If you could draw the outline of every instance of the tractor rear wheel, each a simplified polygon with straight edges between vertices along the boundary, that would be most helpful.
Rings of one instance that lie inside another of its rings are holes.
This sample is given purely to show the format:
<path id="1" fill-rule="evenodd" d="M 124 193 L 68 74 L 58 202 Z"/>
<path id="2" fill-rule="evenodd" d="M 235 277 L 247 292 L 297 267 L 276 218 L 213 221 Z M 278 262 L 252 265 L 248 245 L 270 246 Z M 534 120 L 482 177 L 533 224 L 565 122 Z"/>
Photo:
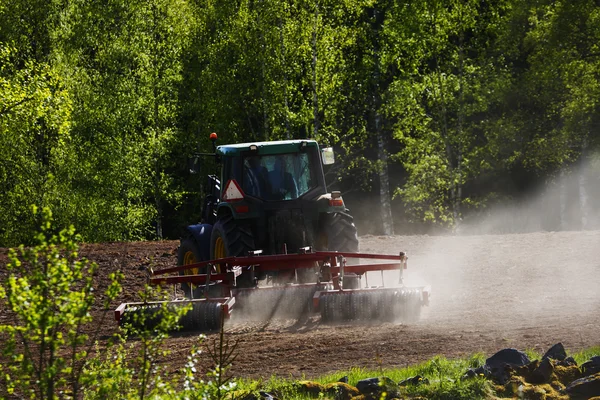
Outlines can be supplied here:
<path id="1" fill-rule="evenodd" d="M 200 249 L 194 239 L 190 237 L 181 240 L 181 243 L 178 250 L 178 265 L 189 265 L 204 261 L 201 255 Z M 192 298 L 192 290 L 195 290 L 195 285 L 187 283 L 182 283 L 181 288 L 187 298 Z M 206 268 L 191 268 L 186 270 L 180 271 L 180 275 L 193 275 L 201 273 L 205 273 Z"/>
<path id="2" fill-rule="evenodd" d="M 326 237 L 326 249 L 330 251 L 351 252 L 358 252 L 359 244 L 356 227 L 353 221 L 353 217 L 344 213 L 334 213 L 327 215 L 323 222 L 322 231 Z"/>
<path id="3" fill-rule="evenodd" d="M 250 250 L 254 250 L 254 240 L 251 228 L 244 224 L 237 223 L 231 215 L 227 215 L 218 219 L 213 226 L 211 238 L 210 253 L 211 259 L 215 259 L 233 256 L 246 256 Z M 255 285 L 248 271 L 243 271 L 242 275 L 237 278 L 237 287 L 249 287 Z"/>
<path id="4" fill-rule="evenodd" d="M 323 242 L 320 246 L 323 250 L 346 252 L 358 252 L 359 244 L 356 227 L 353 221 L 353 217 L 348 214 L 342 213 L 333 213 L 325 216 L 321 226 L 321 234 Z M 357 289 L 361 287 L 360 276 L 353 274 L 345 274 L 342 284 L 343 289 Z M 353 260 L 348 263 L 357 263 Z"/>

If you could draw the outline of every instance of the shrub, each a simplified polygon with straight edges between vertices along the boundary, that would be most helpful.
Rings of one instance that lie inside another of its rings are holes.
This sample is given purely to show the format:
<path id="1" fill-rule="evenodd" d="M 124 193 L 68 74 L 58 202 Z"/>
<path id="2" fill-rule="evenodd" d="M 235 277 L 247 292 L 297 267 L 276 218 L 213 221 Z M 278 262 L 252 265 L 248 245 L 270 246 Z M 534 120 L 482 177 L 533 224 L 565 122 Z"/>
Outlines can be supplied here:
<path id="1" fill-rule="evenodd" d="M 0 307 L 8 312 L 9 323 L 0 325 L 0 333 L 4 344 L 2 350 L 3 362 L 0 366 L 1 377 L 6 394 L 22 397 L 35 397 L 41 399 L 53 399 L 59 395 L 77 398 L 80 392 L 80 380 L 83 367 L 89 351 L 89 338 L 84 329 L 92 320 L 90 312 L 94 301 L 93 290 L 93 276 L 98 265 L 78 256 L 77 236 L 73 226 L 53 234 L 51 210 L 44 208 L 41 213 L 41 228 L 35 239 L 36 245 L 28 248 L 9 249 L 8 276 L 0 286 Z M 117 274 L 111 274 L 111 283 L 106 291 L 105 310 L 120 291 Z M 33 213 L 37 216 L 37 210 L 34 206 Z"/>

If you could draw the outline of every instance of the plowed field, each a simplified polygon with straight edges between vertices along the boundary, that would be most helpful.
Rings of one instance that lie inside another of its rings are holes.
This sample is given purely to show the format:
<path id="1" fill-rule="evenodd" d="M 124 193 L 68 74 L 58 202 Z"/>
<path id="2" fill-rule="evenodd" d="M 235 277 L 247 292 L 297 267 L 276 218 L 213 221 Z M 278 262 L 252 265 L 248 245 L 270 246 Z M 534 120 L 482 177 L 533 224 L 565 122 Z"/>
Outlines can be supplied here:
<path id="1" fill-rule="evenodd" d="M 365 252 L 396 254 L 402 249 L 409 254 L 409 266 L 405 273 L 405 284 L 428 285 L 432 288 L 431 304 L 423 313 L 422 320 L 411 325 L 391 324 L 354 324 L 330 326 L 320 323 L 318 316 L 302 321 L 273 321 L 268 324 L 230 321 L 226 328 L 230 338 L 238 342 L 238 357 L 231 371 L 237 376 L 257 378 L 275 375 L 283 377 L 311 377 L 356 366 L 373 368 L 403 366 L 426 360 L 436 355 L 457 357 L 479 352 L 491 353 L 506 347 L 544 351 L 559 340 L 571 352 L 600 343 L 600 231 L 587 231 L 471 236 L 430 236 L 360 237 L 360 251 Z M 177 241 L 114 243 L 84 245 L 80 253 L 99 264 L 98 284 L 104 286 L 109 272 L 120 268 L 125 273 L 124 292 L 115 304 L 126 301 L 134 301 L 146 278 L 146 267 L 160 268 L 176 264 Z M 165 363 L 174 370 L 183 364 L 191 346 L 197 343 L 197 334 L 181 333 L 168 339 L 167 346 L 173 351 Z M 116 328 L 110 313 L 102 325 L 100 339 L 105 338 Z M 381 278 L 378 273 L 368 276 L 369 285 L 378 284 Z M 395 274 L 388 272 L 385 282 L 396 282 Z M 5 274 L 5 260 L 4 256 L 0 260 L 0 274 Z M 98 317 L 102 314 L 99 308 L 94 311 Z"/>

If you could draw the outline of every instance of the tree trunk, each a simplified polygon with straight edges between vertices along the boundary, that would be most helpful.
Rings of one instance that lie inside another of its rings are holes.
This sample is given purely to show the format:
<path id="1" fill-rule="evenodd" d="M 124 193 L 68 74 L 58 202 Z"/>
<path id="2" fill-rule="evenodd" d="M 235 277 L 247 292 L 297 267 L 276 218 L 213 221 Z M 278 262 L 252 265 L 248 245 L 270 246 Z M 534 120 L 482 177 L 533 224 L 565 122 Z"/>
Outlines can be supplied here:
<path id="1" fill-rule="evenodd" d="M 286 59 L 285 55 L 286 53 L 284 37 L 283 31 L 284 33 L 282 18 L 279 18 L 280 44 L 280 49 L 282 62 L 283 76 L 283 89 L 284 101 L 285 123 L 286 129 L 285 136 L 288 140 L 292 138 L 291 133 L 289 121 L 289 107 L 287 89 L 288 81 Z"/>
<path id="2" fill-rule="evenodd" d="M 267 102 L 266 95 L 267 97 L 266 66 L 265 59 L 266 45 L 264 35 L 262 29 L 261 14 L 260 14 L 263 10 L 263 1 L 261 0 L 260 3 L 260 7 L 257 13 L 257 23 L 260 30 L 260 35 L 259 37 L 261 50 L 260 55 L 261 77 L 262 87 L 262 91 L 261 98 L 262 96 L 263 116 L 263 136 L 265 141 L 268 141 L 270 139 L 269 130 L 269 125 L 267 107 Z"/>
<path id="3" fill-rule="evenodd" d="M 459 106 L 457 121 L 457 134 L 456 155 L 455 180 L 452 187 L 456 187 L 456 191 L 454 195 L 453 204 L 453 218 L 454 228 L 457 229 L 461 215 L 462 189 L 462 161 L 463 139 L 464 102 L 464 86 L 463 82 L 464 76 L 464 65 L 463 42 L 463 35 L 461 34 L 459 38 Z"/>
<path id="4" fill-rule="evenodd" d="M 391 199 L 389 183 L 388 162 L 388 155 L 386 151 L 386 139 L 383 132 L 382 125 L 382 117 L 380 112 L 382 101 L 381 91 L 382 91 L 380 56 L 379 35 L 383 25 L 384 14 L 379 10 L 375 8 L 372 15 L 373 21 L 374 38 L 373 43 L 374 65 L 372 91 L 372 103 L 371 116 L 377 142 L 379 169 L 380 203 L 380 214 L 382 222 L 383 235 L 394 235 L 394 228 L 391 204 Z"/>
<path id="5" fill-rule="evenodd" d="M 375 118 L 375 122 L 376 126 L 378 143 L 378 157 L 380 164 L 379 174 L 380 192 L 381 215 L 383 231 L 383 235 L 394 235 L 394 227 L 392 215 L 390 190 L 389 185 L 388 162 L 388 157 L 385 147 L 385 140 L 379 127 L 380 123 L 380 116 L 378 113 Z"/>
<path id="6" fill-rule="evenodd" d="M 159 39 L 157 22 L 159 17 L 158 14 L 157 6 L 154 2 L 152 6 L 153 18 L 153 44 L 152 49 L 153 67 L 154 73 L 152 87 L 153 85 L 153 124 L 154 146 L 158 146 L 158 142 L 162 139 L 160 137 L 161 129 L 159 106 L 159 93 L 158 82 L 162 77 L 162 72 L 158 57 L 158 43 Z M 158 152 L 154 147 L 152 151 L 154 158 L 152 162 L 154 163 L 154 195 L 156 211 L 156 235 L 158 240 L 163 240 L 162 223 L 162 194 L 160 188 L 160 164 Z"/>
<path id="7" fill-rule="evenodd" d="M 560 173 L 559 184 L 559 230 L 566 230 L 567 224 L 567 214 L 566 216 L 568 193 L 567 195 L 568 186 L 566 183 L 566 175 L 563 169 Z"/>
<path id="8" fill-rule="evenodd" d="M 317 32 L 319 12 L 318 4 L 315 4 L 315 13 L 314 24 L 312 34 L 312 80 L 313 102 L 313 136 L 316 140 L 318 137 L 319 127 L 318 105 L 317 84 Z"/>
<path id="9" fill-rule="evenodd" d="M 582 145 L 581 159 L 578 176 L 578 185 L 580 216 L 580 226 L 582 230 L 586 230 L 588 227 L 588 201 L 586 168 L 587 166 L 586 158 L 587 154 L 587 141 L 585 138 Z"/>

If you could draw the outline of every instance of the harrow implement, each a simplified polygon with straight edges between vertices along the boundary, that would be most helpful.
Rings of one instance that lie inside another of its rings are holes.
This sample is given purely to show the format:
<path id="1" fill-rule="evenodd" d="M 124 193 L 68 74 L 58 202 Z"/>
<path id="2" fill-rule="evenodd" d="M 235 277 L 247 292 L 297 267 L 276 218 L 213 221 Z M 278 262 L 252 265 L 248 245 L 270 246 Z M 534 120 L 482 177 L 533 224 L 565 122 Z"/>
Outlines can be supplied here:
<path id="1" fill-rule="evenodd" d="M 198 299 L 180 299 L 168 302 L 123 303 L 115 311 L 115 318 L 121 324 L 133 323 L 140 314 L 148 324 L 154 324 L 159 317 L 158 311 L 164 307 L 178 307 L 191 304 L 191 309 L 178 321 L 182 329 L 203 331 L 219 329 L 222 320 L 236 314 L 254 319 L 265 320 L 276 318 L 294 318 L 307 313 L 320 313 L 323 322 L 357 321 L 391 321 L 412 322 L 418 319 L 422 306 L 428 305 L 430 291 L 429 287 L 407 287 L 403 285 L 403 271 L 408 267 L 406 254 L 392 255 L 327 251 L 314 251 L 310 248 L 302 248 L 298 254 L 262 255 L 260 251 L 253 251 L 242 257 L 230 257 L 167 268 L 150 272 L 149 283 L 153 285 L 168 285 L 185 284 L 202 290 L 191 290 L 190 294 L 202 292 Z M 237 282 L 242 273 L 254 276 L 268 276 L 273 278 L 271 284 L 254 286 L 249 288 L 238 287 Z M 367 272 L 381 272 L 381 285 L 368 287 Z M 384 286 L 384 271 L 396 271 L 398 279 L 393 285 Z M 299 273 L 314 272 L 314 283 L 299 283 Z M 368 264 L 349 265 L 348 260 L 370 260 Z M 207 272 L 188 275 L 182 273 L 190 270 Z M 281 275 L 285 279 L 275 279 Z M 364 289 L 361 282 L 364 276 Z"/>

